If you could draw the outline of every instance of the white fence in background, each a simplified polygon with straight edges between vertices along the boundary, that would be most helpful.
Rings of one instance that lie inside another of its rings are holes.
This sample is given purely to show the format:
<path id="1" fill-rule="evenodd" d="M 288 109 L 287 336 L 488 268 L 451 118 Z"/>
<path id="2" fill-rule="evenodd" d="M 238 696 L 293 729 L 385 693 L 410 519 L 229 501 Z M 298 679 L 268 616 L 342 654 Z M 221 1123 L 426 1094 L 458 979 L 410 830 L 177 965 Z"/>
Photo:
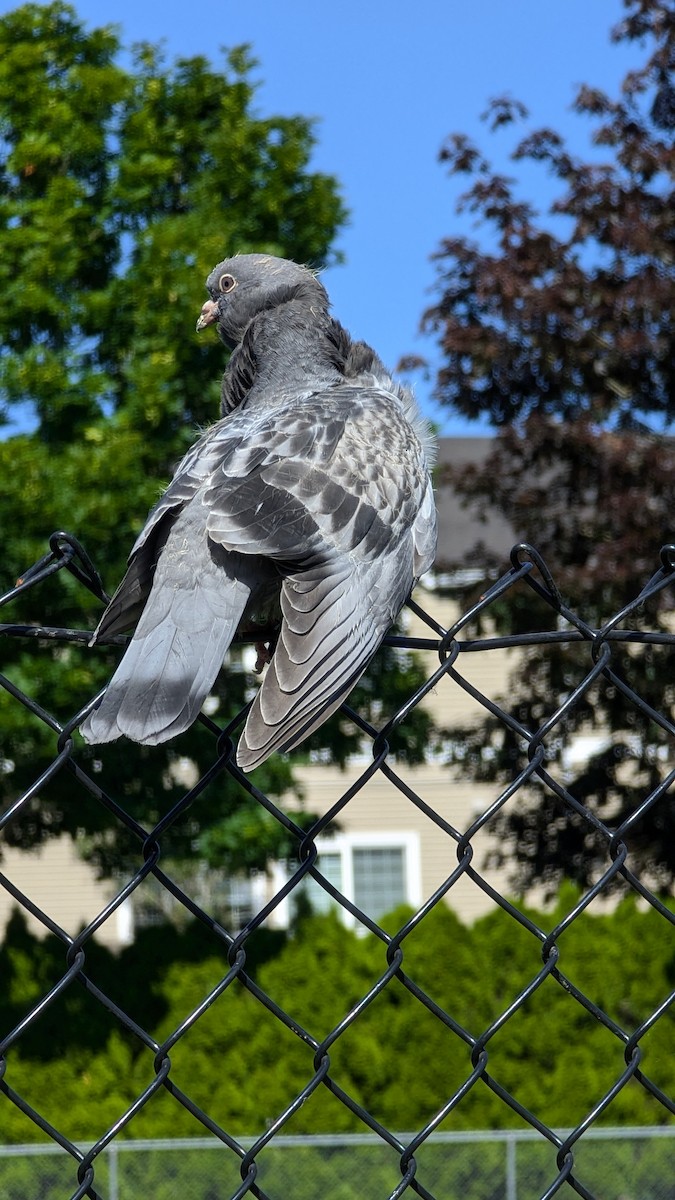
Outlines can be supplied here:
<path id="1" fill-rule="evenodd" d="M 439 1200 L 536 1200 L 546 1194 L 557 1175 L 556 1149 L 534 1131 L 527 1130 L 443 1132 L 432 1135 L 417 1151 L 418 1179 Z M 256 1156 L 259 1172 L 255 1181 L 275 1200 L 385 1200 L 400 1182 L 397 1153 L 372 1134 L 307 1136 L 279 1136 Z M 213 1138 L 121 1140 L 117 1137 L 96 1161 L 95 1191 L 105 1200 L 221 1200 L 230 1197 L 241 1182 L 238 1157 Z M 589 1129 L 574 1149 L 574 1176 L 600 1200 L 675 1200 L 675 1125 L 660 1127 L 601 1127 Z M 68 1200 L 77 1190 L 75 1160 L 52 1143 L 0 1146 L 0 1195 L 3 1200 Z M 565 1182 L 556 1194 L 562 1198 L 576 1194 Z M 415 1135 L 400 1134 L 400 1141 L 407 1145 Z M 242 1139 L 242 1146 L 253 1145 L 253 1139 Z"/>

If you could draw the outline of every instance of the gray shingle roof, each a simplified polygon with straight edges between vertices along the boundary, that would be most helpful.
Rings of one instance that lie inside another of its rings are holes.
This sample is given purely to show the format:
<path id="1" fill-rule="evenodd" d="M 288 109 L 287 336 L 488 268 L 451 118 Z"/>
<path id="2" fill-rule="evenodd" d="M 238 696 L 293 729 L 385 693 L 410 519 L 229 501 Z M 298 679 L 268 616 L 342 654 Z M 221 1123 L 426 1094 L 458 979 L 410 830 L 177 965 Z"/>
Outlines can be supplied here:
<path id="1" fill-rule="evenodd" d="M 471 583 L 482 577 L 482 572 L 472 573 L 470 560 L 466 557 L 478 541 L 507 564 L 511 547 L 520 539 L 509 523 L 497 509 L 490 510 L 486 521 L 481 521 L 470 508 L 463 507 L 453 487 L 444 478 L 443 468 L 483 463 L 493 448 L 493 439 L 488 437 L 447 437 L 439 439 L 435 491 L 439 522 L 438 550 L 434 571 L 436 575 L 452 575 L 455 585 Z M 457 563 L 463 563 L 469 571 L 457 571 Z"/>

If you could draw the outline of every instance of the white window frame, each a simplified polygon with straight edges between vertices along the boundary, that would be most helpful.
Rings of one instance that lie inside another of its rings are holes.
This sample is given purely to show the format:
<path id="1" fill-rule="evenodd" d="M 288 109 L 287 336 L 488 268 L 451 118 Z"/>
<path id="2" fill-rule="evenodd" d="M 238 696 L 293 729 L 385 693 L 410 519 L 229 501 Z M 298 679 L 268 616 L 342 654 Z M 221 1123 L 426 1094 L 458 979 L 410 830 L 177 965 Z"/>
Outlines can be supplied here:
<path id="1" fill-rule="evenodd" d="M 422 876 L 419 832 L 413 831 L 389 831 L 342 833 L 331 836 L 316 839 L 317 854 L 339 854 L 341 859 L 342 886 L 340 890 L 351 903 L 355 903 L 354 888 L 353 851 L 361 849 L 401 849 L 403 853 L 406 894 L 401 901 L 417 909 L 422 905 Z M 286 897 L 276 909 L 274 925 L 287 929 L 291 918 L 290 898 Z M 364 926 L 347 910 L 339 906 L 339 917 L 347 928 L 365 930 Z M 272 873 L 275 885 L 279 888 L 289 877 L 288 869 L 276 863 Z"/>

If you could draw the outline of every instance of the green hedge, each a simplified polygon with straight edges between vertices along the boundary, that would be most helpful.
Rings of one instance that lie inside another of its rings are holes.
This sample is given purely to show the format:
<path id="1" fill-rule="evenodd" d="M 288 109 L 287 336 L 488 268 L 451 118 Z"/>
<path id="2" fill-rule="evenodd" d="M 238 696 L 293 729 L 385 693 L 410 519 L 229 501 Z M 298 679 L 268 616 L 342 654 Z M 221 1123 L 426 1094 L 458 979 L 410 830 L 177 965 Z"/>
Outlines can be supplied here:
<path id="1" fill-rule="evenodd" d="M 111 1125 L 154 1078 L 153 1053 L 122 1029 L 89 992 L 75 984 L 44 1013 L 9 1052 L 5 1080 L 72 1139 L 90 1138 Z M 172 1080 L 233 1134 L 254 1134 L 273 1122 L 314 1074 L 313 1051 L 235 981 L 171 1049 Z M 330 1049 L 332 1078 L 389 1128 L 417 1128 L 429 1121 L 472 1071 L 470 1048 L 425 1008 L 395 979 Z M 622 1044 L 550 977 L 488 1043 L 490 1074 L 553 1127 L 575 1126 L 599 1101 L 624 1068 Z M 404 969 L 433 999 L 476 1038 L 497 1019 L 541 967 L 540 942 L 500 910 L 467 928 L 443 905 L 428 915 L 404 943 Z M 379 940 L 350 933 L 332 917 L 306 917 L 289 936 L 261 932 L 250 940 L 250 967 L 259 985 L 318 1041 L 326 1037 L 386 969 L 385 947 Z M 675 951 L 664 919 L 626 900 L 611 914 L 581 917 L 559 939 L 561 970 L 623 1029 L 631 1033 L 665 1000 L 675 975 Z M 169 929 L 148 931 L 118 956 L 93 946 L 87 956 L 86 973 L 160 1043 L 174 1032 L 227 972 L 227 962 L 207 934 L 197 925 L 181 934 Z M 63 973 L 63 947 L 33 939 L 15 917 L 0 955 L 0 1031 L 10 1030 Z M 167 1091 L 159 1091 L 134 1119 L 127 1133 L 135 1137 L 195 1136 L 204 1130 Z M 450 1129 L 514 1127 L 517 1119 L 492 1091 L 479 1080 L 443 1124 Z M 362 1128 L 348 1110 L 321 1086 L 290 1120 L 284 1133 L 338 1132 Z M 666 1093 L 675 1090 L 673 1017 L 665 1013 L 642 1040 L 644 1070 Z M 665 1121 L 666 1111 L 633 1080 L 616 1098 L 603 1118 L 610 1124 L 656 1124 Z M 0 1096 L 0 1127 L 5 1143 L 44 1140 L 41 1132 Z M 543 928 L 551 928 L 575 902 L 573 893 L 563 892 L 556 914 L 535 914 Z M 392 931 L 401 926 L 407 914 L 399 910 L 388 923 Z"/>

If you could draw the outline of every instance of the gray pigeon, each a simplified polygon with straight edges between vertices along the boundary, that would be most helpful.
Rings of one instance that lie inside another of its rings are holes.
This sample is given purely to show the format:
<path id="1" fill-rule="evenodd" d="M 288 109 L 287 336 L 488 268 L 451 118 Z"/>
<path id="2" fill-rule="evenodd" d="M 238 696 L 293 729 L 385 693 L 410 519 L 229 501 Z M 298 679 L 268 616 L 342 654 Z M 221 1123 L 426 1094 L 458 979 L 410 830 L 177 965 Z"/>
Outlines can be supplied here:
<path id="1" fill-rule="evenodd" d="M 131 551 L 128 568 L 91 641 L 137 627 L 100 704 L 81 726 L 86 741 L 97 744 L 126 736 L 142 744 L 157 745 L 187 729 L 196 720 L 236 632 L 276 612 L 281 631 L 239 742 L 236 762 L 249 772 L 275 751 L 290 751 L 327 719 L 353 689 L 419 578 L 433 563 L 436 544 L 436 514 L 429 473 L 432 441 L 410 392 L 394 382 L 372 348 L 354 341 L 330 315 L 326 290 L 310 270 L 285 260 L 255 253 L 225 260 L 211 272 L 197 330 L 216 322 L 219 335 L 232 352 L 222 383 L 222 417 L 189 449 Z"/>

